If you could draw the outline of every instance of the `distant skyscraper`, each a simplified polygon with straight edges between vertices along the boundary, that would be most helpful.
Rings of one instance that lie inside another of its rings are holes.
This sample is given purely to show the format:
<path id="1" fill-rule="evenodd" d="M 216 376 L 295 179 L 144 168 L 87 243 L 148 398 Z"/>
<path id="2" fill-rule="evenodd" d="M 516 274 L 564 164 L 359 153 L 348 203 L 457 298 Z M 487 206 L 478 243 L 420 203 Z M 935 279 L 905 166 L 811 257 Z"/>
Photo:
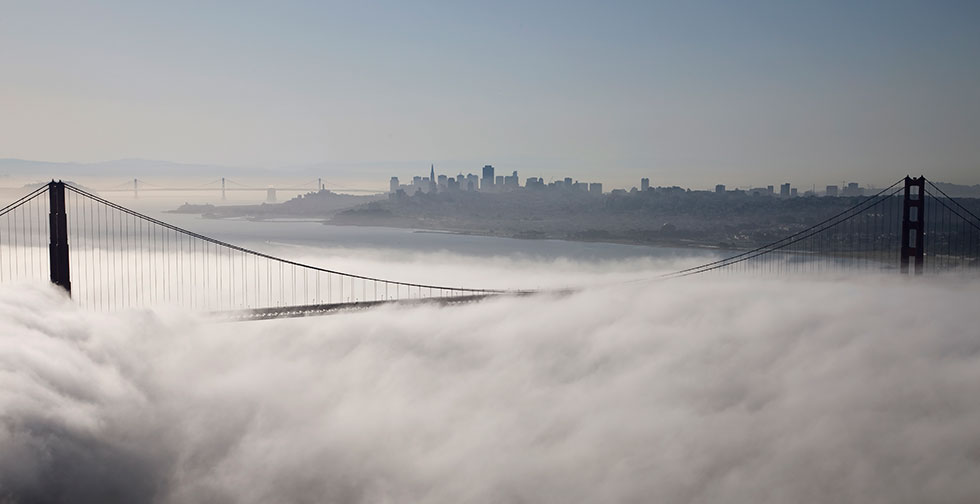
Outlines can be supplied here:
<path id="1" fill-rule="evenodd" d="M 594 182 L 589 184 L 589 193 L 597 195 L 601 195 L 602 193 L 603 188 L 602 183 L 596 183 Z"/>
<path id="2" fill-rule="evenodd" d="M 650 183 L 649 178 L 641 178 L 640 190 L 645 192 L 649 189 L 650 185 Z"/>
<path id="3" fill-rule="evenodd" d="M 436 180 L 435 174 L 434 171 L 434 164 L 433 164 L 431 165 L 430 166 L 430 180 Z"/>
<path id="4" fill-rule="evenodd" d="M 715 192 L 718 193 L 724 193 L 726 190 L 726 186 L 723 184 L 719 184 L 715 186 Z"/>
<path id="5" fill-rule="evenodd" d="M 858 196 L 862 195 L 863 191 L 860 187 L 858 183 L 852 182 L 847 184 L 847 186 L 843 188 L 843 196 Z"/>
<path id="6" fill-rule="evenodd" d="M 390 178 L 390 191 L 391 193 L 395 193 L 398 191 L 399 187 L 399 181 L 398 177 L 394 176 Z"/>
<path id="7" fill-rule="evenodd" d="M 780 197 L 786 198 L 790 197 L 790 183 L 785 183 L 780 185 Z"/>
<path id="8" fill-rule="evenodd" d="M 491 190 L 494 185 L 494 167 L 491 165 L 484 165 L 482 173 L 481 190 Z"/>
<path id="9" fill-rule="evenodd" d="M 826 193 L 825 191 L 826 196 L 834 197 L 838 196 L 838 186 L 834 185 L 829 185 L 827 186 L 826 187 Z"/>

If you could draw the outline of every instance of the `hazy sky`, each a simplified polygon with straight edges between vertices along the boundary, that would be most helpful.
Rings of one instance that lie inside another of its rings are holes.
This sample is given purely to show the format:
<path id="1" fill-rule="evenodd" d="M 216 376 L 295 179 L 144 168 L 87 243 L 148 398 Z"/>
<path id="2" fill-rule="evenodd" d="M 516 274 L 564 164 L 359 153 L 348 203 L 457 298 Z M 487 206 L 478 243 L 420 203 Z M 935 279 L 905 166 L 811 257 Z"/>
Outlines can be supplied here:
<path id="1" fill-rule="evenodd" d="M 885 184 L 911 171 L 939 180 L 978 184 L 980 175 L 980 2 L 677 2 L 448 2 L 254 3 L 235 2 L 0 2 L 0 156 L 57 161 L 93 161 L 130 157 L 245 166 L 283 166 L 318 163 L 435 162 L 453 172 L 492 163 L 503 170 L 518 169 L 523 176 L 564 174 L 614 183 L 650 175 L 655 185 L 762 184 L 789 181 L 802 185 L 849 180 Z"/>

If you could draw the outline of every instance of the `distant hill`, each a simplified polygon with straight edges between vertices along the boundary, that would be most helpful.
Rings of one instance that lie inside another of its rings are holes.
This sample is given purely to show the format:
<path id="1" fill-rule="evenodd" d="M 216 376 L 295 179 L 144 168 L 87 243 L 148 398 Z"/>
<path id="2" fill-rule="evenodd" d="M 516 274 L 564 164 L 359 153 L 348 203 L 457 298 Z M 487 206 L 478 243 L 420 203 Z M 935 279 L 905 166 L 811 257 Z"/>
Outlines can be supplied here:
<path id="1" fill-rule="evenodd" d="M 955 198 L 959 197 L 980 198 L 980 184 L 970 185 L 965 185 L 942 182 L 933 182 L 934 184 L 949 196 Z"/>
<path id="2" fill-rule="evenodd" d="M 328 217 L 340 211 L 368 203 L 389 198 L 384 194 L 357 196 L 337 193 L 325 190 L 303 194 L 282 203 L 263 203 L 259 205 L 229 205 L 217 206 L 209 204 L 185 204 L 168 213 L 200 214 L 209 218 L 247 217 L 251 219 L 270 219 L 287 217 L 312 218 L 320 219 Z"/>
<path id="3" fill-rule="evenodd" d="M 45 178 L 69 176 L 76 174 L 88 176 L 110 176 L 114 177 L 153 176 L 278 176 L 286 174 L 290 176 L 316 177 L 320 176 L 353 180 L 363 183 L 373 181 L 380 187 L 387 187 L 388 178 L 393 175 L 411 178 L 412 175 L 428 175 L 432 160 L 412 161 L 329 162 L 261 167 L 246 167 L 183 163 L 135 158 L 122 159 L 89 163 L 69 162 L 55 162 L 6 158 L 0 158 L 0 177 L 29 175 Z M 438 172 L 447 174 L 468 173 L 479 173 L 486 161 L 441 161 L 435 160 L 435 167 Z M 514 169 L 522 169 L 517 164 Z"/>
<path id="4" fill-rule="evenodd" d="M 282 176 L 329 177 L 333 183 L 334 179 L 353 180 L 355 185 L 361 187 L 387 187 L 388 178 L 392 175 L 411 173 L 419 174 L 428 173 L 430 162 L 333 163 L 327 162 L 301 165 L 258 167 L 245 167 L 187 163 L 131 158 L 88 163 L 72 162 L 55 162 L 6 158 L 0 158 L 0 177 L 11 176 L 29 176 L 44 179 L 87 176 L 96 177 L 165 177 L 202 176 L 213 177 L 230 176 L 278 177 Z M 473 163 L 467 171 L 476 172 L 481 165 Z"/>
<path id="5" fill-rule="evenodd" d="M 64 162 L 53 162 L 5 158 L 0 160 L 0 175 L 32 175 L 44 178 L 80 175 L 89 176 L 145 176 L 149 175 L 164 176 L 195 176 L 208 175 L 219 176 L 233 173 L 237 175 L 260 175 L 269 173 L 263 169 L 230 167 L 215 165 L 178 163 L 166 161 L 139 159 L 122 159 L 90 163 Z"/>

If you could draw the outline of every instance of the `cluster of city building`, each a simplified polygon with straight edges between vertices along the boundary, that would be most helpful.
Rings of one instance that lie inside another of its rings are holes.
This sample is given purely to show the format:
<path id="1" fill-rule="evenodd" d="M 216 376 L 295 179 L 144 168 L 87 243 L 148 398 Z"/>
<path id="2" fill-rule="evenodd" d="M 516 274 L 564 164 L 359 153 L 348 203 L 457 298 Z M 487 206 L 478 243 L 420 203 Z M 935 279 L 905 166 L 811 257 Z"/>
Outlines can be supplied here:
<path id="1" fill-rule="evenodd" d="M 517 170 L 510 175 L 496 175 L 494 166 L 485 165 L 482 170 L 482 176 L 470 173 L 465 175 L 461 173 L 456 176 L 435 175 L 434 165 L 430 165 L 430 176 L 414 176 L 411 183 L 402 184 L 397 176 L 391 177 L 389 189 L 392 194 L 402 192 L 409 195 L 420 193 L 433 193 L 449 191 L 503 192 L 521 188 Z M 557 189 L 570 190 L 597 195 L 603 194 L 603 184 L 598 182 L 580 182 L 569 177 L 549 182 L 539 177 L 528 177 L 523 187 L 527 189 Z M 788 183 L 780 184 L 778 195 L 773 185 L 762 188 L 739 189 L 727 190 L 724 184 L 715 185 L 715 193 L 733 192 L 758 196 L 764 195 L 785 198 L 799 197 L 798 189 Z M 828 185 L 822 195 L 831 197 L 844 196 L 862 196 L 865 190 L 858 183 L 852 182 L 842 186 Z M 645 192 L 651 189 L 649 178 L 641 178 L 639 191 Z M 815 188 L 804 192 L 802 196 L 818 196 Z M 628 193 L 623 189 L 614 189 L 611 194 Z M 634 187 L 630 192 L 636 192 L 638 188 Z"/>
<path id="2" fill-rule="evenodd" d="M 414 176 L 411 183 L 401 184 L 399 178 L 394 176 L 390 180 L 390 193 L 397 193 L 402 191 L 408 194 L 414 194 L 418 192 L 429 193 L 458 190 L 465 191 L 494 192 L 502 192 L 517 189 L 521 187 L 517 171 L 513 171 L 511 175 L 496 175 L 494 166 L 488 165 L 484 166 L 482 170 L 482 177 L 471 173 L 464 175 L 460 173 L 456 176 L 436 175 L 432 164 L 429 177 L 419 176 Z M 602 183 L 580 182 L 569 177 L 559 181 L 547 182 L 541 177 L 528 177 L 522 187 L 529 189 L 563 188 L 596 194 L 603 194 Z M 643 179 L 648 184 L 648 179 Z"/>
<path id="3" fill-rule="evenodd" d="M 782 183 L 777 194 L 773 185 L 769 185 L 764 188 L 751 188 L 747 190 L 735 189 L 732 191 L 727 191 L 725 185 L 719 184 L 715 186 L 715 193 L 736 192 L 740 192 L 757 196 L 761 195 L 776 196 L 783 198 L 799 197 L 798 188 L 791 187 L 791 183 Z M 865 189 L 855 182 L 851 182 L 841 186 L 833 185 L 827 185 L 823 196 L 835 197 L 842 196 L 847 197 L 864 195 Z M 802 196 L 818 196 L 816 188 L 804 192 Z"/>

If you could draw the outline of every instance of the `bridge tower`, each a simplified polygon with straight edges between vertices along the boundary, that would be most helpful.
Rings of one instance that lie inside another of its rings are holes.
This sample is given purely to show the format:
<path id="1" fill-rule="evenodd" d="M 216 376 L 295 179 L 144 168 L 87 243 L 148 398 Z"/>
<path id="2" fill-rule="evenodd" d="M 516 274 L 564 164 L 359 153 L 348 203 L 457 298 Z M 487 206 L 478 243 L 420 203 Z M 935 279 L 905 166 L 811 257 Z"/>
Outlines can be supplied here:
<path id="1" fill-rule="evenodd" d="M 134 199 L 138 199 L 138 179 L 134 177 L 133 182 L 133 193 Z"/>
<path id="2" fill-rule="evenodd" d="M 925 194 L 925 179 L 923 175 L 917 178 L 906 176 L 905 181 L 901 243 L 900 270 L 902 274 L 910 274 L 910 262 L 914 257 L 914 275 L 921 275 L 923 271 L 924 260 Z"/>
<path id="3" fill-rule="evenodd" d="M 225 179 L 223 176 L 221 179 L 221 199 L 224 200 L 226 199 L 225 186 Z"/>
<path id="4" fill-rule="evenodd" d="M 49 246 L 50 276 L 51 282 L 65 289 L 70 296 L 71 292 L 68 233 L 65 198 L 65 184 L 61 181 L 56 182 L 52 180 L 48 185 L 49 201 L 49 221 L 50 239 Z"/>

